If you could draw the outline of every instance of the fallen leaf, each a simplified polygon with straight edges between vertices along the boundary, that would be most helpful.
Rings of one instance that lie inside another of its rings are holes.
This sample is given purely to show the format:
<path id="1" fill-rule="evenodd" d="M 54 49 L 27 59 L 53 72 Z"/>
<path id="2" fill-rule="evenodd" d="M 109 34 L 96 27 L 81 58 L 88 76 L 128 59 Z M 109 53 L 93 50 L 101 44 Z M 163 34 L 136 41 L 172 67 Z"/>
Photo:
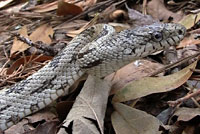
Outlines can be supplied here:
<path id="1" fill-rule="evenodd" d="M 46 108 L 32 115 L 26 117 L 24 118 L 29 120 L 27 121 L 30 123 L 40 122 L 39 121 L 45 120 L 46 122 L 54 120 L 57 116 L 52 112 L 54 110 L 49 107 Z"/>
<path id="2" fill-rule="evenodd" d="M 151 61 L 145 60 L 137 60 L 127 65 L 120 69 L 116 72 L 111 74 L 104 78 L 107 80 L 112 81 L 112 89 L 110 94 L 114 94 L 125 86 L 125 85 L 134 80 L 137 80 L 147 76 L 150 76 L 151 73 L 156 71 L 163 67 L 163 65 L 158 63 L 155 63 Z"/>
<path id="3" fill-rule="evenodd" d="M 107 82 L 103 80 L 93 76 L 89 76 L 86 82 L 85 83 L 83 88 L 80 93 L 77 97 L 75 102 L 64 123 L 58 133 L 59 134 L 65 134 L 67 129 L 70 131 L 67 133 L 72 133 L 72 129 L 74 134 L 75 133 L 81 133 L 86 134 L 103 133 L 103 130 L 104 118 L 107 105 L 107 101 L 109 94 L 110 88 L 110 84 Z"/>
<path id="4" fill-rule="evenodd" d="M 49 60 L 53 59 L 52 58 L 51 56 L 43 56 L 45 55 L 40 56 L 36 55 L 31 55 L 33 56 L 25 56 L 26 59 L 24 59 L 24 57 L 21 58 L 15 61 L 7 70 L 6 74 L 9 75 L 13 73 L 16 69 L 22 65 L 26 64 L 25 63 L 25 61 L 30 61 L 30 59 L 33 63 L 33 61 L 36 62 L 43 62 Z"/>
<path id="5" fill-rule="evenodd" d="M 145 15 L 141 13 L 136 10 L 134 10 L 130 8 L 126 5 L 126 7 L 128 10 L 128 15 L 130 19 L 133 23 L 132 22 L 133 27 L 137 27 L 140 26 L 154 24 L 152 23 L 159 22 L 151 17 L 153 16 L 148 15 Z"/>
<path id="6" fill-rule="evenodd" d="M 180 20 L 179 23 L 185 26 L 187 28 L 185 29 L 189 29 L 196 23 L 194 22 L 198 22 L 200 19 L 200 13 L 196 14 L 189 14 Z"/>
<path id="7" fill-rule="evenodd" d="M 22 52 L 28 49 L 30 46 L 25 43 L 21 41 L 17 40 L 17 39 L 15 36 L 13 43 L 10 54 L 11 56 L 11 57 L 17 52 Z M 24 26 L 19 30 L 19 34 L 24 37 L 27 38 L 28 38 L 27 29 L 27 28 L 28 27 Z"/>
<path id="8" fill-rule="evenodd" d="M 52 37 L 54 33 L 54 32 L 51 26 L 47 24 L 43 24 L 45 25 L 42 25 L 39 27 L 34 31 L 33 32 L 30 36 L 29 39 L 33 41 L 33 42 L 40 41 L 41 41 L 46 44 L 50 44 L 51 42 L 51 38 L 49 37 Z"/>
<path id="9" fill-rule="evenodd" d="M 185 122 L 189 121 L 198 116 L 200 116 L 200 108 L 194 108 L 180 107 L 182 108 L 178 108 L 175 112 L 173 116 L 177 116 L 177 118 L 178 116 L 177 121 L 185 121 Z"/>
<path id="10" fill-rule="evenodd" d="M 151 0 L 151 1 L 147 3 L 147 10 L 148 14 L 152 16 L 153 18 L 157 20 L 161 20 L 165 22 L 168 22 L 170 19 L 171 16 L 173 18 L 173 22 L 177 22 L 182 19 L 183 15 L 183 13 L 182 12 L 174 13 L 167 9 L 164 4 L 164 0 Z"/>
<path id="11" fill-rule="evenodd" d="M 56 134 L 57 130 L 57 123 L 58 125 L 59 121 L 49 121 L 51 122 L 46 122 L 43 124 L 39 126 L 35 129 L 34 130 L 23 133 L 24 134 Z"/>
<path id="12" fill-rule="evenodd" d="M 23 134 L 25 131 L 24 126 L 28 124 L 28 120 L 27 119 L 23 119 L 15 125 L 11 126 L 10 128 L 5 131 L 5 134 Z"/>
<path id="13" fill-rule="evenodd" d="M 58 1 L 56 1 L 49 3 L 45 3 L 41 5 L 39 5 L 29 9 L 29 11 L 31 11 L 40 13 L 52 11 L 58 9 Z M 75 2 L 73 1 L 74 3 L 70 3 L 81 8 L 85 9 L 89 7 L 94 5 L 96 2 L 96 0 L 84 0 L 86 1 L 82 1 L 76 2 L 76 4 L 74 4 Z M 63 0 L 64 3 L 67 3 L 72 2 L 70 0 Z M 75 12 L 77 12 L 76 10 Z"/>
<path id="14" fill-rule="evenodd" d="M 195 69 L 197 62 L 196 60 L 196 62 L 181 70 L 180 71 L 170 75 L 161 77 L 146 77 L 139 80 L 134 81 L 130 83 L 121 90 L 118 91 L 113 98 L 112 102 L 122 102 L 135 99 L 148 95 L 155 93 L 158 93 L 170 91 L 180 86 L 186 82 L 189 79 L 193 72 L 192 73 L 191 69 Z"/>
<path id="15" fill-rule="evenodd" d="M 51 35 L 52 37 L 54 32 L 51 26 L 47 24 L 45 24 L 39 27 L 29 36 L 28 37 L 27 31 L 27 27 L 25 26 L 21 28 L 23 29 L 20 29 L 19 34 L 23 37 L 27 38 L 34 42 L 39 41 L 41 41 L 46 44 L 50 44 L 51 43 L 51 39 L 50 37 Z M 23 52 L 29 48 L 31 47 L 25 43 L 21 41 L 17 40 L 17 39 L 15 36 L 11 50 L 11 57 L 13 57 L 15 53 L 19 52 Z"/>
<path id="16" fill-rule="evenodd" d="M 57 15 L 59 16 L 64 15 L 76 15 L 81 13 L 82 12 L 83 12 L 82 8 L 74 4 L 68 3 L 69 2 L 64 2 L 64 0 L 59 0 L 58 3 Z"/>
<path id="17" fill-rule="evenodd" d="M 40 125 L 39 125 L 35 128 L 29 125 L 29 123 L 27 119 L 26 118 L 19 122 L 15 125 L 14 125 L 5 131 L 5 134 L 55 134 L 55 131 L 57 131 L 57 125 L 59 121 L 55 119 L 55 115 L 48 111 L 44 112 L 46 110 L 42 110 L 41 114 L 40 112 L 39 112 L 33 115 L 28 117 L 29 118 L 31 118 L 28 120 L 33 122 L 31 123 L 38 122 L 44 120 L 44 123 Z"/>
<path id="18" fill-rule="evenodd" d="M 200 40 L 199 39 L 195 39 L 195 35 L 193 34 L 192 33 L 189 37 L 185 37 L 180 43 L 177 47 L 178 48 L 183 48 L 190 45 L 199 45 L 200 44 Z"/>
<path id="19" fill-rule="evenodd" d="M 133 108 L 128 106 L 121 103 L 114 103 L 113 105 L 115 110 L 111 116 L 111 120 L 116 134 L 161 134 L 160 130 L 159 132 L 159 127 L 161 124 L 158 119 L 157 119 L 153 116 L 143 111 L 139 110 Z"/>

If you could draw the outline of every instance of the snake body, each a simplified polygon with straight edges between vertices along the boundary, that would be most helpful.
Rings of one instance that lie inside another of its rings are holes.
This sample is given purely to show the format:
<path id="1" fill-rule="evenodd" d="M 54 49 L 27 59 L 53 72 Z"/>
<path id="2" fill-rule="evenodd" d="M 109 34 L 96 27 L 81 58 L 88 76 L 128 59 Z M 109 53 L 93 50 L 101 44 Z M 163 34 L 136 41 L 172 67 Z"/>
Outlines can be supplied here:
<path id="1" fill-rule="evenodd" d="M 37 72 L 26 79 L 8 88 L 3 89 L 0 93 L 0 130 L 3 131 L 7 129 L 24 117 L 37 111 L 45 107 L 61 96 L 69 92 L 69 87 L 73 85 L 83 74 L 87 73 L 99 77 L 103 77 L 113 72 L 132 61 L 146 56 L 155 52 L 175 45 L 184 38 L 186 30 L 184 26 L 178 24 L 166 23 L 167 24 L 160 23 L 156 23 L 151 25 L 126 30 L 116 33 L 112 26 L 105 24 L 98 24 L 87 29 L 77 36 L 50 62 Z"/>

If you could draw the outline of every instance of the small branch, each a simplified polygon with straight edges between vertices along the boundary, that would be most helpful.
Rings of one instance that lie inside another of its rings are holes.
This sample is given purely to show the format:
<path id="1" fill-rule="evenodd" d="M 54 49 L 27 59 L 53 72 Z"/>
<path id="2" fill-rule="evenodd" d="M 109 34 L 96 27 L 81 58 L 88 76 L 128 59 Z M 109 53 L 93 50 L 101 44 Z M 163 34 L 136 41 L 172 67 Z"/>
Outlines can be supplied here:
<path id="1" fill-rule="evenodd" d="M 167 65 L 160 69 L 156 71 L 151 74 L 150 75 L 150 76 L 154 76 L 162 72 L 170 69 L 177 66 L 182 64 L 192 59 L 193 58 L 194 58 L 200 55 L 200 52 L 199 52 L 195 54 L 187 57 L 185 58 L 183 58 L 179 60 L 174 63 Z"/>
<path id="2" fill-rule="evenodd" d="M 44 43 L 40 41 L 35 42 L 35 43 L 29 39 L 25 37 L 18 34 L 16 34 L 17 39 L 29 45 L 29 46 L 36 47 L 38 49 L 40 49 L 44 51 L 45 52 L 47 52 L 52 55 L 56 55 L 58 52 L 54 49 L 55 48 L 51 46 Z"/>
<path id="3" fill-rule="evenodd" d="M 187 100 L 198 95 L 200 95 L 200 89 L 198 90 L 197 91 L 190 94 L 188 94 L 185 96 L 174 101 L 168 101 L 168 104 L 173 107 L 177 106 L 178 104 L 182 103 Z"/>

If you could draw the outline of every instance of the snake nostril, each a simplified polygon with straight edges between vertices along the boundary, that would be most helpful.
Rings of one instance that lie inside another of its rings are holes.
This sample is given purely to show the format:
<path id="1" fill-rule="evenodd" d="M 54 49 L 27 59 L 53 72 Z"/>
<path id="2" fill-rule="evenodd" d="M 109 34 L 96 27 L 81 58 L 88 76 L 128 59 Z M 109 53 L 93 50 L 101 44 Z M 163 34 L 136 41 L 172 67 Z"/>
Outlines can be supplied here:
<path id="1" fill-rule="evenodd" d="M 178 33 L 179 35 L 183 35 L 184 33 L 184 31 L 180 29 L 179 28 Z"/>

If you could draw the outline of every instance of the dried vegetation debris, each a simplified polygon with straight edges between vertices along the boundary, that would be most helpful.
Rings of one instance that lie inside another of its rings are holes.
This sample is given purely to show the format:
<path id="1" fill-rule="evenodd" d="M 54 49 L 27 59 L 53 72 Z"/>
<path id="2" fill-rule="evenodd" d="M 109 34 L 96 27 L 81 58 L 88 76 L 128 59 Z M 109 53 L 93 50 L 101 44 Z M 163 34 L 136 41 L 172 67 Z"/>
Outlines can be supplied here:
<path id="1" fill-rule="evenodd" d="M 60 130 L 59 133 L 67 132 L 72 133 L 80 132 L 95 133 L 132 133 L 155 134 L 159 133 L 166 134 L 181 134 L 185 133 L 190 134 L 195 134 L 199 133 L 199 117 L 200 113 L 199 96 L 199 71 L 198 67 L 199 47 L 199 34 L 200 28 L 199 1 L 195 0 L 190 1 L 158 0 L 117 1 L 113 0 L 100 1 L 94 0 L 79 1 L 69 0 L 47 0 L 43 1 L 29 0 L 28 4 L 23 1 L 6 0 L 0 2 L 0 79 L 1 88 L 12 84 L 24 79 L 35 72 L 43 66 L 64 47 L 75 36 L 88 27 L 96 23 L 110 23 L 119 31 L 127 28 L 150 24 L 160 21 L 182 23 L 188 30 L 188 35 L 180 44 L 177 48 L 178 58 L 174 57 L 177 61 L 168 65 L 161 64 L 167 59 L 161 58 L 162 53 L 156 56 L 151 56 L 154 60 L 145 59 L 131 63 L 118 71 L 110 75 L 105 78 L 108 82 L 94 78 L 91 75 L 83 87 L 80 83 L 75 92 L 59 99 L 57 104 L 54 104 L 48 108 L 40 111 L 24 119 L 19 123 L 7 130 L 6 134 L 18 133 L 35 134 L 47 133 L 51 134 L 58 132 L 59 126 L 65 118 L 65 114 L 69 112 L 68 117 L 63 123 L 65 127 Z M 172 74 L 169 70 L 175 68 L 177 72 Z M 75 101 L 75 96 L 78 94 L 80 89 L 83 89 Z M 70 109 L 74 100 L 74 106 Z M 160 77 L 149 77 L 156 75 Z M 111 90 L 111 95 L 107 94 Z M 98 97 L 102 95 L 104 98 Z M 104 120 L 105 110 L 106 115 Z"/>

